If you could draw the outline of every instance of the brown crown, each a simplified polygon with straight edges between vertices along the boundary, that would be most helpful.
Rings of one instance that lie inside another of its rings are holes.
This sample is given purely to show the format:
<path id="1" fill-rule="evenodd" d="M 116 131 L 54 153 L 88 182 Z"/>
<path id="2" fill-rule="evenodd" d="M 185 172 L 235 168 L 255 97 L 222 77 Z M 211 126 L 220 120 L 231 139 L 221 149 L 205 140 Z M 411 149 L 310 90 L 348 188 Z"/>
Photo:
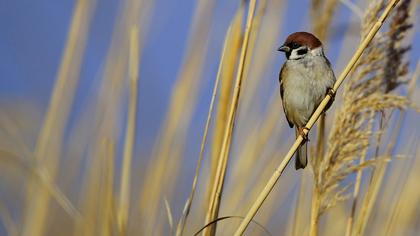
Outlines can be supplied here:
<path id="1" fill-rule="evenodd" d="M 322 44 L 320 40 L 317 37 L 310 33 L 306 32 L 295 32 L 288 36 L 284 44 L 284 45 L 288 45 L 292 43 L 295 43 L 301 45 L 305 45 L 311 49 L 318 48 L 316 47 L 322 46 Z"/>

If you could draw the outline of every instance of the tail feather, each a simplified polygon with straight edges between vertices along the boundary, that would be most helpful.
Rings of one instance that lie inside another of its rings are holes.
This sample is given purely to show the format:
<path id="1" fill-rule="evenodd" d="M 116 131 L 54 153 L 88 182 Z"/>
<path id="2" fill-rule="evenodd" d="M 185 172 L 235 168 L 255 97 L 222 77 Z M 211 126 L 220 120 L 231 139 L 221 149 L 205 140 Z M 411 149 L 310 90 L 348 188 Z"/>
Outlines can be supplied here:
<path id="1" fill-rule="evenodd" d="M 307 165 L 307 144 L 306 142 L 302 144 L 301 144 L 297 151 L 296 150 L 295 161 L 295 169 L 297 170 L 302 168 L 303 170 Z M 296 130 L 296 137 L 299 135 L 297 129 Z"/>

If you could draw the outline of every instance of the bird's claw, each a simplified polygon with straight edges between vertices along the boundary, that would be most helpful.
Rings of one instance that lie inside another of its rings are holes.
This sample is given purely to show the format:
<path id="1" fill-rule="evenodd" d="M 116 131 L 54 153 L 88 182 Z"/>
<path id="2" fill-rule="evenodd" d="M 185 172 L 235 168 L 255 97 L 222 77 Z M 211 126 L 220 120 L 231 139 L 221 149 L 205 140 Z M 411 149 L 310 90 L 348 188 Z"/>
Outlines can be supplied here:
<path id="1" fill-rule="evenodd" d="M 310 130 L 306 127 L 299 127 L 298 130 L 299 135 L 302 136 L 304 142 L 310 141 L 308 137 L 308 134 L 304 132 L 305 129 L 308 133 L 309 131 Z"/>
<path id="2" fill-rule="evenodd" d="M 335 99 L 336 91 L 332 88 L 327 88 L 327 90 L 326 94 L 330 96 L 331 98 L 332 103 Z"/>

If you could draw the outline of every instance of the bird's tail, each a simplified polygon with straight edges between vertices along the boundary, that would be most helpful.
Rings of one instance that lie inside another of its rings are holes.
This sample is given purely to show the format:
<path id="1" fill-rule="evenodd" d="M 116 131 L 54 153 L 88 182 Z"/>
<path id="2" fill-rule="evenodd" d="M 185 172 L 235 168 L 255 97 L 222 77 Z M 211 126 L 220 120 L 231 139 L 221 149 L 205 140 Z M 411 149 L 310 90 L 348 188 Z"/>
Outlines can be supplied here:
<path id="1" fill-rule="evenodd" d="M 304 143 L 300 145 L 296 152 L 295 158 L 295 168 L 296 170 L 305 168 L 307 164 L 307 142 L 304 142 Z M 297 127 L 296 128 L 295 130 L 296 134 L 296 139 L 299 135 L 299 133 Z"/>

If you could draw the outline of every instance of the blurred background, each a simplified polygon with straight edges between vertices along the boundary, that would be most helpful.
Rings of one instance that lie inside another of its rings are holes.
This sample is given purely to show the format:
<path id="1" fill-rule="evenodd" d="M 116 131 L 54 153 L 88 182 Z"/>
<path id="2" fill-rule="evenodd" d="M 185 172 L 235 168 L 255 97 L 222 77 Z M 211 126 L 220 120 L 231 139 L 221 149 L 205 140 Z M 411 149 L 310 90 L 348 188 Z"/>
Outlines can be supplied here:
<path id="1" fill-rule="evenodd" d="M 361 39 L 389 1 L 319 0 L 288 1 L 284 0 L 236 1 L 180 0 L 130 0 L 0 1 L 0 235 L 192 235 L 216 218 L 232 216 L 206 228 L 205 235 L 232 235 L 234 231 L 294 141 L 294 131 L 287 126 L 280 100 L 278 74 L 285 57 L 277 49 L 289 34 L 298 31 L 314 32 L 323 42 L 325 52 L 338 76 L 357 48 Z M 373 44 L 380 45 L 369 47 L 361 63 L 348 79 L 367 84 L 371 78 L 392 78 L 395 86 L 381 85 L 366 93 L 372 104 L 352 109 L 346 107 L 359 101 L 351 93 L 357 84 L 346 84 L 341 88 L 321 127 L 316 126 L 310 134 L 310 159 L 328 157 L 323 165 L 312 162 L 306 169 L 298 171 L 289 165 L 248 229 L 246 235 L 395 235 L 417 235 L 420 229 L 420 189 L 416 182 L 419 177 L 419 111 L 420 87 L 416 80 L 419 75 L 420 41 L 418 0 L 401 0 L 405 5 L 390 15 Z M 368 136 L 352 136 L 339 128 L 345 113 L 355 113 L 351 126 Z M 337 137 L 352 137 L 353 153 L 340 158 L 341 144 L 334 143 Z M 216 79 L 218 83 L 206 139 L 202 146 Z M 223 190 L 220 203 L 211 191 L 218 185 Z M 336 183 L 321 184 L 327 172 Z M 316 193 L 321 198 L 319 210 L 314 213 Z M 233 127 L 229 123 L 231 107 L 235 118 Z M 241 81 L 239 94 L 234 85 L 237 78 Z M 196 190 L 191 190 L 197 172 Z M 390 67 L 394 73 L 382 72 Z M 328 165 L 337 172 L 329 173 Z M 331 190 L 319 186 L 335 186 Z M 200 155 L 202 161 L 197 170 Z"/>

